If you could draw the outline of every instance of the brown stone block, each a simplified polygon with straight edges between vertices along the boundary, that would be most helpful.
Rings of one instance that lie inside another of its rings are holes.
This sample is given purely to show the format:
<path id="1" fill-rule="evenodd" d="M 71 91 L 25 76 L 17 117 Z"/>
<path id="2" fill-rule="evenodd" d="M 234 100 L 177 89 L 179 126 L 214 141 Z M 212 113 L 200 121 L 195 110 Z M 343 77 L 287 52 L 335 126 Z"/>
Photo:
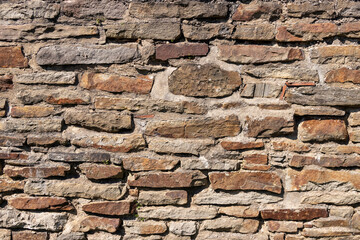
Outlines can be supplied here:
<path id="1" fill-rule="evenodd" d="M 17 46 L 18 47 L 0 47 L 0 68 L 24 68 L 28 67 L 28 61 L 24 56 L 21 47 Z"/>

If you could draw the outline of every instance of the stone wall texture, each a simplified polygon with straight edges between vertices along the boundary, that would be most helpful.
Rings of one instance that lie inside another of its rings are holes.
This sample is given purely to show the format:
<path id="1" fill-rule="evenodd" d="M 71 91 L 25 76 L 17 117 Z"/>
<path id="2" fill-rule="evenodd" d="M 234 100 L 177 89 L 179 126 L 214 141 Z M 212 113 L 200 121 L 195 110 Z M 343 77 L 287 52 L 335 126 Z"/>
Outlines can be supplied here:
<path id="1" fill-rule="evenodd" d="M 0 0 L 0 240 L 146 240 L 298 240 L 311 239 L 360 240 L 360 2 L 348 0 L 321 1 L 285 0 L 266 1 L 256 0 L 152 0 L 148 1 L 114 0 Z"/>

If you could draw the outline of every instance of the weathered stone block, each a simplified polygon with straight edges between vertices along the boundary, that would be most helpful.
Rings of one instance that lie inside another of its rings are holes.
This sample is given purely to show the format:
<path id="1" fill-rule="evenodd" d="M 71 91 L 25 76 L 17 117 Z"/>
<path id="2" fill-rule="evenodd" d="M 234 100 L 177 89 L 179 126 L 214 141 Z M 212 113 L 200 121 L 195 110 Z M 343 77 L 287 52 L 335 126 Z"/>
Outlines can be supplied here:
<path id="1" fill-rule="evenodd" d="M 10 177 L 15 178 L 39 178 L 60 177 L 64 177 L 66 174 L 66 172 L 70 171 L 70 165 L 66 164 L 42 164 L 31 167 L 22 167 L 8 166 L 10 165 L 5 166 L 4 170 L 4 174 L 5 174 Z"/>
<path id="2" fill-rule="evenodd" d="M 119 228 L 121 224 L 121 220 L 117 218 L 108 218 L 93 216 L 88 216 L 81 218 L 77 221 L 72 230 L 75 231 L 85 232 L 96 231 L 106 231 L 112 233 L 116 232 Z"/>
<path id="3" fill-rule="evenodd" d="M 293 209 L 269 209 L 261 210 L 261 217 L 264 219 L 283 220 L 304 221 L 311 220 L 317 218 L 324 217 L 328 217 L 328 212 L 326 208 L 295 208 Z"/>
<path id="4" fill-rule="evenodd" d="M 76 77 L 75 73 L 69 72 L 45 72 L 41 73 L 37 73 L 27 74 L 17 75 L 14 80 L 15 83 L 30 84 L 42 84 L 61 85 L 74 84 L 76 79 Z"/>
<path id="5" fill-rule="evenodd" d="M 119 201 L 117 202 L 93 202 L 82 206 L 83 211 L 90 213 L 101 214 L 101 215 L 120 216 L 130 214 L 132 210 L 131 205 L 133 204 L 129 201 Z"/>
<path id="6" fill-rule="evenodd" d="M 51 115 L 55 113 L 55 111 L 54 107 L 44 106 L 12 106 L 11 109 L 10 113 L 11 117 L 18 118 L 35 118 L 46 117 Z"/>
<path id="7" fill-rule="evenodd" d="M 268 137 L 282 135 L 290 134 L 294 131 L 293 126 L 294 128 L 294 122 L 292 119 L 288 119 L 281 117 L 266 117 L 262 119 L 251 119 L 247 116 L 248 128 L 248 136 L 251 137 Z"/>
<path id="8" fill-rule="evenodd" d="M 40 118 L 38 119 L 5 119 L 0 121 L 0 130 L 4 132 L 18 132 L 22 133 L 27 132 L 59 132 L 61 131 L 62 123 L 63 120 L 60 118 Z"/>
<path id="9" fill-rule="evenodd" d="M 238 21 L 248 21 L 259 18 L 267 19 L 271 19 L 278 18 L 280 15 L 282 11 L 281 5 L 277 3 L 269 2 L 252 2 L 249 4 L 245 4 L 241 3 L 236 10 L 233 16 L 232 17 L 233 20 Z"/>
<path id="10" fill-rule="evenodd" d="M 162 170 L 171 170 L 179 163 L 179 159 L 172 159 L 168 158 L 164 159 L 156 159 L 144 157 L 128 157 L 122 159 L 124 169 L 132 171 L 141 171 Z"/>
<path id="11" fill-rule="evenodd" d="M 139 209 L 138 212 L 139 217 L 143 218 L 158 219 L 164 219 L 185 220 L 194 220 L 211 219 L 216 217 L 217 213 L 217 209 L 213 207 L 204 206 L 194 206 L 189 208 L 177 207 L 144 207 Z"/>
<path id="12" fill-rule="evenodd" d="M 68 199 L 57 197 L 15 197 L 8 200 L 9 205 L 19 210 L 33 210 L 54 211 L 70 211 L 74 209 L 74 207 L 66 200 Z"/>
<path id="13" fill-rule="evenodd" d="M 304 142 L 315 141 L 315 142 L 334 141 L 340 141 L 348 139 L 348 135 L 345 122 L 342 120 L 323 119 L 325 120 L 306 120 L 300 123 L 298 130 L 298 135 L 300 140 Z"/>
<path id="14" fill-rule="evenodd" d="M 140 192 L 138 200 L 140 204 L 147 205 L 185 205 L 188 201 L 188 195 L 186 191 L 182 190 L 167 190 L 165 191 L 140 191 Z"/>
<path id="15" fill-rule="evenodd" d="M 0 47 L 0 67 L 3 68 L 24 68 L 28 67 L 28 62 L 27 58 L 24 57 L 21 47 Z"/>
<path id="16" fill-rule="evenodd" d="M 175 44 L 160 44 L 156 46 L 156 53 L 155 57 L 156 59 L 165 60 L 176 58 L 186 57 L 191 56 L 205 56 L 208 52 L 209 48 L 207 44 L 205 43 L 177 43 Z"/>
<path id="17" fill-rule="evenodd" d="M 167 229 L 167 225 L 163 222 L 153 221 L 140 222 L 134 221 L 124 221 L 123 225 L 126 233 L 137 234 L 144 235 L 148 235 L 161 234 L 166 232 L 168 228 Z"/>
<path id="18" fill-rule="evenodd" d="M 105 165 L 88 163 L 84 163 L 79 165 L 79 168 L 84 175 L 89 179 L 93 180 L 110 179 L 114 179 L 123 178 L 123 172 L 124 174 L 122 167 L 117 166 L 113 165 Z"/>

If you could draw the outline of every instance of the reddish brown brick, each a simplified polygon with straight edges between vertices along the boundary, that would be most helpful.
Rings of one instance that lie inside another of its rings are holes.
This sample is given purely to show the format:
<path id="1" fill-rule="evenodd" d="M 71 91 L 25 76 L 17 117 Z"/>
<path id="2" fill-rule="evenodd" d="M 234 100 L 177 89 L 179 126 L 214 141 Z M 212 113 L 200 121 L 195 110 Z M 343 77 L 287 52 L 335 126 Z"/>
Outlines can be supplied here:
<path id="1" fill-rule="evenodd" d="M 135 78 L 131 77 L 116 75 L 112 75 L 97 73 L 93 73 L 87 72 L 82 75 L 80 82 L 80 86 L 87 89 L 95 89 L 105 91 L 118 93 L 119 92 L 130 92 L 135 93 L 146 94 L 150 92 L 153 84 L 153 80 L 148 76 L 139 76 Z"/>
<path id="2" fill-rule="evenodd" d="M 205 185 L 207 181 L 207 177 L 199 171 L 184 171 L 182 172 L 162 172 L 140 173 L 134 174 L 133 178 L 129 178 L 128 182 L 129 186 L 136 187 L 162 188 L 179 188 L 186 187 L 201 186 Z"/>
<path id="3" fill-rule="evenodd" d="M 97 164 L 86 163 L 79 165 L 79 167 L 82 173 L 84 173 L 87 178 L 90 179 L 98 180 L 102 179 L 121 178 L 123 177 L 123 171 L 121 167 L 113 165 L 105 165 Z"/>
<path id="4" fill-rule="evenodd" d="M 17 46 L 18 47 L 0 47 L 0 68 L 24 68 L 28 67 L 28 61 L 24 56 L 21 47 Z"/>
<path id="5" fill-rule="evenodd" d="M 283 220 L 304 221 L 312 220 L 312 219 L 324 217 L 328 217 L 328 213 L 327 209 L 323 208 L 299 208 L 297 209 L 272 209 L 262 210 L 261 213 L 261 217 L 264 219 Z"/>
<path id="6" fill-rule="evenodd" d="M 8 199 L 8 203 L 13 207 L 20 210 L 38 210 L 59 211 L 70 211 L 74 209 L 74 208 L 65 198 L 57 197 L 16 197 L 9 200 Z"/>
<path id="7" fill-rule="evenodd" d="M 54 107 L 40 106 L 13 106 L 10 113 L 11 117 L 18 118 L 35 118 L 46 117 L 51 115 L 55 113 L 55 111 Z"/>
<path id="8" fill-rule="evenodd" d="M 83 205 L 82 209 L 86 212 L 91 213 L 104 215 L 117 216 L 127 215 L 131 213 L 132 209 L 132 203 L 128 201 L 115 201 L 113 202 L 95 202 Z"/>
<path id="9" fill-rule="evenodd" d="M 261 190 L 268 191 L 276 193 L 281 193 L 282 189 L 282 186 L 280 178 L 276 173 L 272 172 L 247 172 L 230 172 L 226 173 L 222 172 L 215 172 L 209 173 L 209 178 L 211 183 L 211 187 L 216 190 L 216 189 L 231 190 Z"/>
<path id="10" fill-rule="evenodd" d="M 43 232 L 25 231 L 13 231 L 12 234 L 12 240 L 47 240 L 48 238 L 48 234 L 47 232 Z"/>
<path id="11" fill-rule="evenodd" d="M 234 150 L 243 150 L 256 149 L 260 149 L 264 147 L 264 143 L 262 142 L 250 142 L 246 143 L 238 142 L 227 141 L 223 141 L 222 140 L 221 145 L 225 150 L 233 151 Z"/>
<path id="12" fill-rule="evenodd" d="M 161 44 L 156 46 L 156 59 L 165 60 L 176 58 L 191 56 L 203 56 L 207 55 L 209 49 L 207 44 L 205 43 L 178 43 L 174 44 Z"/>

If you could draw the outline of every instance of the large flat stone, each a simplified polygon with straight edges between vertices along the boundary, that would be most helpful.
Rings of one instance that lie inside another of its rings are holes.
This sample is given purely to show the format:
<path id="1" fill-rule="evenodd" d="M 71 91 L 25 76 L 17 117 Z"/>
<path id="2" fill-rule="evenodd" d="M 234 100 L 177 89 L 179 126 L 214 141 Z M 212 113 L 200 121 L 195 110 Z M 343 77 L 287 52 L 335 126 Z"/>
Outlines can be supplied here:
<path id="1" fill-rule="evenodd" d="M 138 212 L 139 217 L 143 218 L 160 219 L 166 219 L 187 220 L 195 220 L 210 219 L 214 218 L 217 214 L 217 209 L 213 207 L 204 206 L 194 206 L 189 208 L 179 207 L 144 207 L 139 209 Z"/>

